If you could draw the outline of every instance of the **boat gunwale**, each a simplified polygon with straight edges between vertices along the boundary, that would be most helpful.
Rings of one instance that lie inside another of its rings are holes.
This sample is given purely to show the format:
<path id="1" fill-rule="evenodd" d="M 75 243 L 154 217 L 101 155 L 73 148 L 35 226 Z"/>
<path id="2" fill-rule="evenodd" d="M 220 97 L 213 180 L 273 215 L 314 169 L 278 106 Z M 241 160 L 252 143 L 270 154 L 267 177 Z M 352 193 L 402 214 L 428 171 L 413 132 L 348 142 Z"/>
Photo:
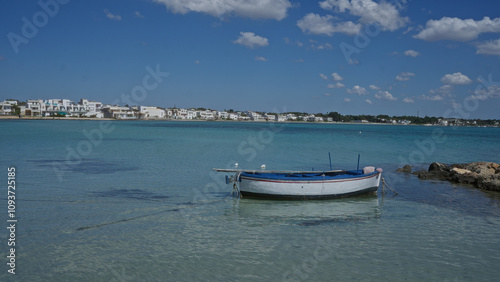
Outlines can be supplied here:
<path id="1" fill-rule="evenodd" d="M 318 172 L 314 173 L 316 175 L 309 177 L 293 177 L 282 174 L 267 173 L 257 174 L 241 173 L 239 177 L 241 179 L 252 181 L 274 182 L 277 183 L 329 183 L 342 182 L 355 181 L 372 178 L 377 176 L 382 173 L 376 171 L 368 174 L 351 175 L 343 174 L 333 176 L 323 175 L 318 175 L 317 176 Z"/>

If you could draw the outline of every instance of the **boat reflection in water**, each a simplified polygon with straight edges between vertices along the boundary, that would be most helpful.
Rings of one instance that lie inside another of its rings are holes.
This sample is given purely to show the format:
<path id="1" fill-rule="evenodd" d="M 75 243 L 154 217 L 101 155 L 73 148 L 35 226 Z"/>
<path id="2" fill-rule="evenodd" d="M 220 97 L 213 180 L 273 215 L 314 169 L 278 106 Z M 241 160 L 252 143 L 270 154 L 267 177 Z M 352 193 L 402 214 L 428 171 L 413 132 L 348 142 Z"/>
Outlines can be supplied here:
<path id="1" fill-rule="evenodd" d="M 304 225 L 318 225 L 328 223 L 351 221 L 361 221 L 379 219 L 381 216 L 381 208 L 377 195 L 369 195 L 365 196 L 337 199 L 320 201 L 281 201 L 268 200 L 264 201 L 256 199 L 241 199 L 238 204 L 238 212 L 241 217 L 252 218 L 260 217 L 272 220 L 282 221 L 290 221 L 297 224 Z"/>

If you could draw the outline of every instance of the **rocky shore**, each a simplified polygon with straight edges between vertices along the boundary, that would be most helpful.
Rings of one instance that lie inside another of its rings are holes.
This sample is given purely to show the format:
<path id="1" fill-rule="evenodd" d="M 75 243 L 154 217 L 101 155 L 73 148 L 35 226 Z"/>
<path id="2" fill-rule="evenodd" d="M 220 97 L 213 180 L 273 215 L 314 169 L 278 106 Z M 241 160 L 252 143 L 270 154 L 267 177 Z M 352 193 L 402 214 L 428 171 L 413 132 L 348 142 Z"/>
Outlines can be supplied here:
<path id="1" fill-rule="evenodd" d="M 397 170 L 399 172 L 410 173 L 416 175 L 421 179 L 446 180 L 455 183 L 459 183 L 470 184 L 481 189 L 500 192 L 500 165 L 492 162 L 475 162 L 464 164 L 454 164 L 450 165 L 434 162 L 429 167 L 427 171 L 424 170 L 412 172 L 412 168 L 409 164 Z"/>

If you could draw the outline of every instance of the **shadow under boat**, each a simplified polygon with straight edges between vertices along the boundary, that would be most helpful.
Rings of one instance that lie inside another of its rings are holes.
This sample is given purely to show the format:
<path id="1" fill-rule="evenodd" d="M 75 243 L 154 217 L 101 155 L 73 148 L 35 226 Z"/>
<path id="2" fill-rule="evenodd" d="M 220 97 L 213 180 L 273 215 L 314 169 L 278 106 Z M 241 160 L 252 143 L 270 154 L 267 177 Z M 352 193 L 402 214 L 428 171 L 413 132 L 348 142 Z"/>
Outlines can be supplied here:
<path id="1" fill-rule="evenodd" d="M 367 195 L 357 197 L 336 199 L 319 201 L 268 200 L 264 201 L 256 199 L 240 199 L 238 205 L 238 212 L 241 217 L 248 218 L 263 218 L 296 223 L 300 225 L 305 225 L 310 226 L 328 223 L 351 221 L 358 221 L 375 220 L 381 218 L 381 207 L 377 195 Z"/>

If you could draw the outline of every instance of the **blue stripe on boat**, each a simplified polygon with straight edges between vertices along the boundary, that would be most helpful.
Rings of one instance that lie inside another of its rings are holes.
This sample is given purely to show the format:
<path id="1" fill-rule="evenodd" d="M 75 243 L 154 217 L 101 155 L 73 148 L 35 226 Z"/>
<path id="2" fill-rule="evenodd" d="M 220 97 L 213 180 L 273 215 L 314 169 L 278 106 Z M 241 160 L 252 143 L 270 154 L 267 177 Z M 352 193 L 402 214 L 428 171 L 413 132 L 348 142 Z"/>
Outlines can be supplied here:
<path id="1" fill-rule="evenodd" d="M 242 172 L 240 177 L 246 177 L 260 179 L 278 180 L 297 181 L 334 180 L 362 178 L 380 173 L 376 171 L 368 174 L 357 174 L 356 170 L 352 170 L 350 171 L 334 172 L 330 172 L 323 174 L 323 172 L 302 174 L 304 173 L 292 173 L 288 174 L 284 173 L 269 173 L 261 172 L 252 173 Z"/>

